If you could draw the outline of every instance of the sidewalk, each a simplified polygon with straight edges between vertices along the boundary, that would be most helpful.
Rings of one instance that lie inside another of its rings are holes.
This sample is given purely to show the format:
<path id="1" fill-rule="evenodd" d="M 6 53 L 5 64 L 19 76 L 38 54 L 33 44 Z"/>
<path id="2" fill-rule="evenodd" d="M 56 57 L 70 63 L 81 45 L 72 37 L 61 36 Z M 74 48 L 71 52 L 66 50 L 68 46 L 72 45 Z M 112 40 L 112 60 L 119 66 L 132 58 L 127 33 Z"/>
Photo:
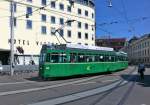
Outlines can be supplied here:
<path id="1" fill-rule="evenodd" d="M 125 84 L 117 88 L 108 94 L 104 99 L 99 101 L 97 105 L 150 105 L 150 68 L 146 69 L 145 75 L 145 79 L 144 80 L 140 80 L 140 78 L 137 72 L 137 67 L 136 70 L 134 74 L 124 74 L 121 76 L 124 81 L 127 81 L 127 84 Z M 131 77 L 133 78 L 130 78 Z"/>
<path id="2" fill-rule="evenodd" d="M 139 77 L 139 75 L 136 75 L 135 79 L 136 77 L 136 80 L 134 86 L 131 92 L 130 94 L 129 92 L 129 97 L 127 99 L 126 103 L 123 105 L 150 105 L 150 68 L 146 68 L 145 74 L 144 78 L 145 76 L 144 80 L 141 80 Z"/>
<path id="3" fill-rule="evenodd" d="M 20 73 L 12 75 L 14 76 L 7 75 L 9 74 L 4 75 L 0 75 L 0 83 L 13 82 L 20 82 L 27 81 L 27 78 L 33 78 L 31 77 L 35 78 L 33 77 L 37 78 L 38 76 L 38 71 L 34 71 L 35 72 L 24 73 Z M 109 75 L 113 75 L 111 76 L 118 75 L 119 76 L 121 74 L 127 74 L 132 71 L 135 67 L 134 66 L 132 67 L 128 67 L 128 69 L 116 72 L 115 72 L 111 74 L 106 74 Z"/>
<path id="4" fill-rule="evenodd" d="M 0 83 L 4 83 L 13 82 L 20 82 L 27 81 L 27 78 L 37 77 L 38 75 L 38 71 L 33 71 L 35 72 L 26 73 L 22 73 L 16 74 L 12 76 L 8 75 L 0 75 Z"/>

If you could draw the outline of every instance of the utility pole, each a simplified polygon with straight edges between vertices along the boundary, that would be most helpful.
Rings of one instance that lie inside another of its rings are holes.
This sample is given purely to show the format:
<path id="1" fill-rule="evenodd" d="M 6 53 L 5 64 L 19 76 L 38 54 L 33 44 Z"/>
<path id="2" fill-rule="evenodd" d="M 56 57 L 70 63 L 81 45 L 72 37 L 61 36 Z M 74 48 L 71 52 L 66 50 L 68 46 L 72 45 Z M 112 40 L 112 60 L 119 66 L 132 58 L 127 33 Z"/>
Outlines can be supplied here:
<path id="1" fill-rule="evenodd" d="M 10 57 L 11 57 L 10 60 L 10 75 L 13 76 L 14 72 L 14 0 L 11 0 L 11 11 L 10 22 L 11 20 L 10 25 L 10 36 L 11 40 L 10 47 L 11 52 Z"/>

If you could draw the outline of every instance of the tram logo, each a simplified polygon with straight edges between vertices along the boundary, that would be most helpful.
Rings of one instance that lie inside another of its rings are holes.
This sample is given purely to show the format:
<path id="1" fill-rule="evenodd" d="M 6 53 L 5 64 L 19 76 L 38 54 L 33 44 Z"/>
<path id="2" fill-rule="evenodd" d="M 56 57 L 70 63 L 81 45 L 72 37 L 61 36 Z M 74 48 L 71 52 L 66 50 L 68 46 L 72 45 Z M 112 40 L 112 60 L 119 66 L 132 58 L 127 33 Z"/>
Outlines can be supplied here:
<path id="1" fill-rule="evenodd" d="M 87 68 L 86 68 L 88 71 L 91 70 L 91 66 L 87 66 Z"/>

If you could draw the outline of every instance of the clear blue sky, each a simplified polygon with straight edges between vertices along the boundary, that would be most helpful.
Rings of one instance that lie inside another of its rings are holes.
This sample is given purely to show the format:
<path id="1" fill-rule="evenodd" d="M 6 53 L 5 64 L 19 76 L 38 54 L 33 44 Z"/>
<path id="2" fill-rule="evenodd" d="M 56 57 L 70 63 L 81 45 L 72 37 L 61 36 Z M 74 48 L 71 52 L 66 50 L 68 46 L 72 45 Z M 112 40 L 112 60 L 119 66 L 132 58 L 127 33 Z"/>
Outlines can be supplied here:
<path id="1" fill-rule="evenodd" d="M 128 39 L 130 39 L 133 35 L 140 36 L 146 33 L 150 33 L 150 0 L 112 0 L 112 7 L 108 7 L 109 2 L 108 1 L 110 0 L 95 0 L 96 8 L 96 36 L 112 35 L 110 36 L 113 37 L 124 37 Z"/>

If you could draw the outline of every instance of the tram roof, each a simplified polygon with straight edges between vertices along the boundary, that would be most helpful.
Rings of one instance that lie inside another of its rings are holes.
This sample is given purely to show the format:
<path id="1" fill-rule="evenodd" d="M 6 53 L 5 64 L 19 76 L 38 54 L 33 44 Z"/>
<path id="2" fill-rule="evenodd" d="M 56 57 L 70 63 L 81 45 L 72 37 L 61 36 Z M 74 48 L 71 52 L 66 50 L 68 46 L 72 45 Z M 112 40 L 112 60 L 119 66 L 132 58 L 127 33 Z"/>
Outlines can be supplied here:
<path id="1" fill-rule="evenodd" d="M 67 44 L 55 45 L 51 45 L 53 44 L 47 45 L 45 44 L 44 46 L 43 44 L 43 48 L 45 46 L 46 48 L 55 49 L 53 50 L 58 49 L 77 49 L 86 50 L 90 50 L 103 51 L 114 51 L 114 49 L 112 48 L 106 47 L 102 47 L 94 46 L 86 45 L 72 44 Z"/>

